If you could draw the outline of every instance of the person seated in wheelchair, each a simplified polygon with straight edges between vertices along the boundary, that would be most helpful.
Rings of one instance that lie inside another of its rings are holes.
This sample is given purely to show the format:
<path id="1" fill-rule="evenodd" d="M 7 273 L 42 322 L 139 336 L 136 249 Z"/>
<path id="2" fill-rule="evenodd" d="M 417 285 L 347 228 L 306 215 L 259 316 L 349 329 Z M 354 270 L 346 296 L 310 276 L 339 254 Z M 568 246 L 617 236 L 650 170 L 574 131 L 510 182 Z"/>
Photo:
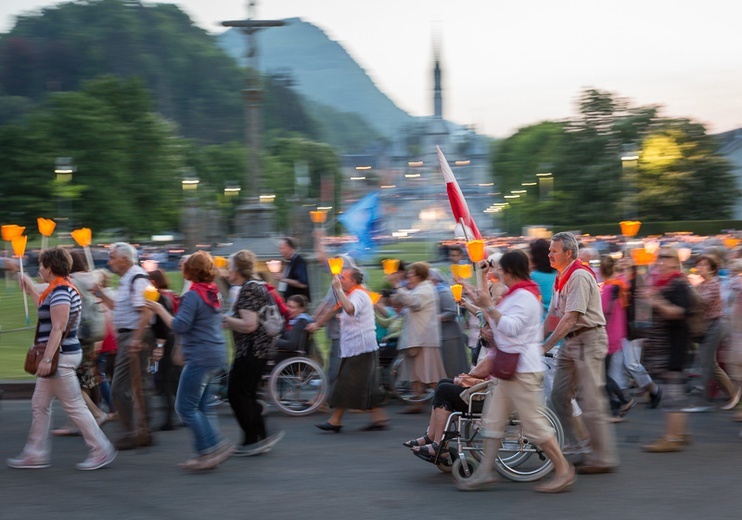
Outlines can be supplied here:
<path id="1" fill-rule="evenodd" d="M 389 299 L 390 291 L 382 291 L 382 298 L 378 301 L 374 307 L 375 318 L 377 326 L 377 331 L 384 328 L 385 334 L 379 340 L 379 359 L 382 366 L 387 366 L 391 364 L 397 355 L 397 343 L 402 330 L 403 320 L 402 311 L 404 307 L 400 304 L 392 306 Z"/>
<path id="2" fill-rule="evenodd" d="M 450 415 L 454 412 L 465 412 L 469 411 L 469 405 L 459 396 L 464 390 L 485 381 L 488 377 L 490 370 L 489 364 L 491 359 L 488 354 L 493 344 L 493 334 L 489 324 L 485 322 L 480 330 L 480 334 L 476 365 L 472 367 L 468 373 L 460 374 L 455 379 L 441 379 L 434 390 L 430 420 L 426 434 L 419 438 L 406 441 L 402 445 L 411 448 L 414 455 L 428 462 L 446 462 L 449 458 L 448 453 L 439 453 L 441 445 L 444 439 L 444 429 Z M 477 401 L 473 406 L 472 411 L 480 414 L 482 406 L 481 401 Z"/>
<path id="3" fill-rule="evenodd" d="M 308 300 L 306 296 L 297 294 L 289 297 L 286 303 L 288 308 L 289 316 L 289 325 L 275 341 L 273 349 L 273 358 L 276 364 L 288 358 L 298 356 L 305 356 L 313 358 L 318 355 L 311 332 L 305 330 L 308 324 L 313 322 L 313 318 L 307 313 Z"/>

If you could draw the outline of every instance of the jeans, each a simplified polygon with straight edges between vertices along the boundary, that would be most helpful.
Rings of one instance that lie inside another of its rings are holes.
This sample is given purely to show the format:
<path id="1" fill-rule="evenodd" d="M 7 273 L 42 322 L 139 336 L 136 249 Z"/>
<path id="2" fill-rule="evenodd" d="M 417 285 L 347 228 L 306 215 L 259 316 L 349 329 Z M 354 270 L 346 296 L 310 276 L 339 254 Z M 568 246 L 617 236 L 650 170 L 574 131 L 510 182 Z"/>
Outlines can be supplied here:
<path id="1" fill-rule="evenodd" d="M 112 398 L 111 387 L 106 374 L 107 365 L 108 365 L 109 352 L 101 352 L 96 360 L 96 365 L 100 380 L 99 387 L 102 399 L 107 404 L 109 413 L 114 413 L 116 410 Z"/>
<path id="2" fill-rule="evenodd" d="M 626 376 L 626 371 L 633 378 L 638 388 L 646 388 L 652 383 L 652 379 L 647 372 L 640 361 L 641 351 L 641 338 L 631 341 L 627 339 L 622 339 L 622 348 L 612 355 L 610 370 L 610 376 L 618 384 L 621 389 L 625 389 L 629 387 L 629 382 Z"/>
<path id="3" fill-rule="evenodd" d="M 51 450 L 49 439 L 53 399 L 56 397 L 69 417 L 80 431 L 90 451 L 91 457 L 102 457 L 112 449 L 111 443 L 97 424 L 95 419 L 83 400 L 79 381 L 76 374 L 76 369 L 82 361 L 82 352 L 60 354 L 57 373 L 49 378 L 37 378 L 32 400 L 32 408 L 33 416 L 28 438 L 25 446 L 22 455 L 41 461 L 49 461 Z"/>
<path id="4" fill-rule="evenodd" d="M 222 369 L 222 365 L 203 366 L 187 363 L 182 371 L 175 401 L 175 409 L 181 420 L 193 431 L 195 451 L 201 455 L 209 453 L 215 449 L 221 440 L 216 413 L 210 410 L 209 404 L 213 399 L 213 395 L 206 390 L 212 378 Z"/>

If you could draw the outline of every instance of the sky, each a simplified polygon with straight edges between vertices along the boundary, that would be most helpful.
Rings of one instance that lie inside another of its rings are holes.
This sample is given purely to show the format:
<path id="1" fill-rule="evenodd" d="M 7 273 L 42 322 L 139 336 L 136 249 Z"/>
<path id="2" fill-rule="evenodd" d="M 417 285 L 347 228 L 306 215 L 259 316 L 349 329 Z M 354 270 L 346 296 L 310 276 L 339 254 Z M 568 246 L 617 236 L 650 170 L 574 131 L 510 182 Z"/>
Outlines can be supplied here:
<path id="1" fill-rule="evenodd" d="M 299 17 L 323 29 L 329 37 L 341 43 L 384 93 L 402 109 L 417 117 L 432 114 L 432 66 L 434 41 L 438 41 L 443 65 L 444 117 L 459 124 L 472 125 L 480 132 L 495 137 L 506 137 L 525 126 L 545 120 L 558 120 L 575 115 L 575 100 L 584 88 L 599 88 L 629 99 L 635 105 L 662 105 L 664 117 L 686 117 L 705 124 L 711 134 L 742 127 L 742 39 L 739 32 L 742 9 L 742 0 L 483 0 L 265 0 L 259 0 L 253 18 L 268 19 Z M 205 30 L 215 33 L 223 31 L 219 21 L 247 18 L 247 0 L 172 0 L 184 10 Z M 0 33 L 10 30 L 16 15 L 67 1 L 63 0 L 0 0 Z"/>

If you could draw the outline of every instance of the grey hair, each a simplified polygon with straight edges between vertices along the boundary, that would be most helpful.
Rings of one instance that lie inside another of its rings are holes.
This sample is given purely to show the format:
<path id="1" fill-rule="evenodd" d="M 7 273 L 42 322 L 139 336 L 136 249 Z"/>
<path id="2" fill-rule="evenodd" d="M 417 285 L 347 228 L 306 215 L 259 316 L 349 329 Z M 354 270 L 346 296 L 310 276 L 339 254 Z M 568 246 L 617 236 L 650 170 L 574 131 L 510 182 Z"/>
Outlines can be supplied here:
<path id="1" fill-rule="evenodd" d="M 572 233 L 566 232 L 561 232 L 554 234 L 551 238 L 551 242 L 559 241 L 562 243 L 562 247 L 564 251 L 572 251 L 572 259 L 577 259 L 579 254 L 579 247 L 578 242 L 576 238 Z"/>
<path id="2" fill-rule="evenodd" d="M 129 244 L 124 242 L 117 242 L 110 245 L 109 250 L 109 254 L 113 253 L 117 256 L 127 259 L 131 264 L 136 264 L 138 259 L 136 248 Z"/>

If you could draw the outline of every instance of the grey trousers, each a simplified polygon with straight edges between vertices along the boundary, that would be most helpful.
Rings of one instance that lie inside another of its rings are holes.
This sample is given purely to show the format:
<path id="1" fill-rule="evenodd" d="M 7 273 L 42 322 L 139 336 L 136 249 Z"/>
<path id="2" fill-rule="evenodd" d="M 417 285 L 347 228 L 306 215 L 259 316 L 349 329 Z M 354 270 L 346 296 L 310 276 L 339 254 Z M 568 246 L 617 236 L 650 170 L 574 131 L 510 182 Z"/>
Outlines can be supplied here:
<path id="1" fill-rule="evenodd" d="M 148 424 L 147 417 L 149 408 L 147 404 L 147 396 L 151 394 L 151 374 L 147 373 L 148 359 L 155 344 L 153 332 L 147 329 L 142 339 L 146 345 L 143 350 L 138 353 L 138 368 L 143 386 L 144 404 L 144 412 L 142 417 L 135 417 L 131 376 L 132 367 L 129 346 L 135 331 L 117 333 L 116 337 L 118 348 L 115 361 L 112 383 L 112 395 L 119 417 L 119 422 L 124 437 L 134 435 L 144 425 Z"/>
<path id="2" fill-rule="evenodd" d="M 608 422 L 609 412 L 609 404 L 603 388 L 605 384 L 605 370 L 604 361 L 607 350 L 607 337 L 604 327 L 583 332 L 577 336 L 565 339 L 558 356 L 551 397 L 554 410 L 560 420 L 567 440 L 575 442 L 573 410 L 571 399 L 574 397 L 582 410 L 582 419 L 589 434 L 593 453 L 587 457 L 585 463 L 589 465 L 614 467 L 619 464 L 614 426 Z"/>

